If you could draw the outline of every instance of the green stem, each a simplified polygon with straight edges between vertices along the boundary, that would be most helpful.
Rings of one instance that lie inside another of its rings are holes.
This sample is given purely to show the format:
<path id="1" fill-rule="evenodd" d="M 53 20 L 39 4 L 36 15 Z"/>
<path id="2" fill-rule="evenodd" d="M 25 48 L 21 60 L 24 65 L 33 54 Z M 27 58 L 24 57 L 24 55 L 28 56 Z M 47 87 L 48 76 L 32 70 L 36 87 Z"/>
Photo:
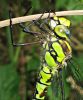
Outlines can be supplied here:
<path id="1" fill-rule="evenodd" d="M 15 56 L 14 57 L 13 62 L 17 62 L 18 60 L 19 55 L 21 47 L 22 46 L 20 46 L 16 48 Z M 21 32 L 19 38 L 19 43 L 22 43 L 24 39 L 24 36 L 25 34 Z"/>
<path id="2" fill-rule="evenodd" d="M 12 46 L 10 33 L 9 28 L 7 26 L 6 31 L 7 35 L 6 33 L 7 38 L 8 48 L 9 60 L 12 61 L 13 61 L 13 56 L 14 58 L 13 54 L 14 54 L 13 50 L 13 46 Z"/>

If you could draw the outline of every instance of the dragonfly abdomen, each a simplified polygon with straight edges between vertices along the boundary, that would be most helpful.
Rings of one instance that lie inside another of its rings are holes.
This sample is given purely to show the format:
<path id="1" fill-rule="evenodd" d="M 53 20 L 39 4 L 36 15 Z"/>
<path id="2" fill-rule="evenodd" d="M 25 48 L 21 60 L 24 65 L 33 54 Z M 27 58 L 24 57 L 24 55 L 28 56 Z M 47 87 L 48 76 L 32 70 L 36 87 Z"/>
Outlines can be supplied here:
<path id="1" fill-rule="evenodd" d="M 35 94 L 36 100 L 39 99 L 37 100 L 41 99 L 39 100 L 44 100 L 47 90 L 48 86 L 52 85 L 51 84 L 52 75 L 51 71 L 48 66 L 43 65 L 41 70 L 40 71 L 38 80 L 36 86 L 36 93 Z"/>

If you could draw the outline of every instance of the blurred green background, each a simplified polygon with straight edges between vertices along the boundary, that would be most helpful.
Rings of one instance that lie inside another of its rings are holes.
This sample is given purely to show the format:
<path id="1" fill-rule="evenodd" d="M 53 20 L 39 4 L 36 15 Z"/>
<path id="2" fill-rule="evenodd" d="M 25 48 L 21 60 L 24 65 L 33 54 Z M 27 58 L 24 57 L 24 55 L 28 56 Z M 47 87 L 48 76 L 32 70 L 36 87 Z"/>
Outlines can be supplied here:
<path id="1" fill-rule="evenodd" d="M 40 58 L 41 46 L 40 44 L 30 45 L 23 47 L 14 47 L 12 46 L 10 32 L 9 27 L 4 27 L 6 28 L 0 28 L 0 100 L 32 100 L 32 96 L 34 92 L 37 78 L 37 74 L 40 64 Z M 15 17 L 21 16 L 31 7 L 32 7 L 30 11 L 29 11 L 27 15 L 38 13 L 42 13 L 45 11 L 53 10 L 57 11 L 68 10 L 79 10 L 83 9 L 83 0 L 0 0 L 0 20 L 4 20 L 9 18 L 9 9 L 13 10 L 12 11 L 12 16 Z M 77 65 L 78 62 L 79 68 L 81 70 L 80 74 L 82 74 L 83 72 L 83 16 L 69 16 L 67 17 L 70 21 L 71 19 L 71 38 L 72 42 L 73 56 L 75 60 L 73 63 L 74 63 Z M 64 82 L 64 87 L 66 100 L 83 100 L 83 89 L 79 91 L 78 89 L 73 89 L 70 84 L 66 80 L 72 75 L 69 70 L 68 67 L 64 72 L 63 70 Z M 32 42 L 36 40 L 33 36 L 24 34 L 19 26 L 20 25 L 13 25 L 13 33 L 14 41 L 17 42 L 19 42 L 18 41 L 22 43 L 27 42 Z M 57 88 L 57 85 L 53 92 L 49 87 L 49 89 L 47 95 L 47 100 L 61 100 L 58 95 L 56 98 L 55 96 L 58 86 Z M 77 86 L 78 84 L 81 89 L 83 85 L 83 77 L 80 77 L 80 81 L 79 79 L 75 79 Z M 31 30 L 36 31 L 37 31 L 37 28 L 33 25 L 32 27 L 31 25 Z M 27 22 L 26 25 L 28 25 Z M 75 71 L 72 72 L 75 73 Z"/>

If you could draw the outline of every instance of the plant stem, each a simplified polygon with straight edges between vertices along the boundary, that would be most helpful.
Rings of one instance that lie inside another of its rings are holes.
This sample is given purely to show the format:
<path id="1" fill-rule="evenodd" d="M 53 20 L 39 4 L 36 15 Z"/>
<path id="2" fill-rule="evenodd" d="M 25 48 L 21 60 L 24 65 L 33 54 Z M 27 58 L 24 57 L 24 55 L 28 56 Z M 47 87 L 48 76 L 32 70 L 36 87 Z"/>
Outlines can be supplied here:
<path id="1" fill-rule="evenodd" d="M 12 18 L 12 24 L 16 24 L 21 22 L 25 22 L 35 20 L 36 20 L 43 14 L 36 14 L 34 15 L 25 16 L 14 18 Z M 83 10 L 73 10 L 69 11 L 65 11 L 55 12 L 56 16 L 65 16 L 78 15 L 83 15 Z M 10 24 L 10 20 L 8 18 L 7 20 L 1 21 L 0 22 L 0 28 L 3 27 L 11 25 Z M 47 18 L 49 14 L 49 13 L 44 13 L 44 14 L 41 19 Z M 54 13 L 50 13 L 50 18 L 51 17 L 55 16 L 54 15 Z"/>

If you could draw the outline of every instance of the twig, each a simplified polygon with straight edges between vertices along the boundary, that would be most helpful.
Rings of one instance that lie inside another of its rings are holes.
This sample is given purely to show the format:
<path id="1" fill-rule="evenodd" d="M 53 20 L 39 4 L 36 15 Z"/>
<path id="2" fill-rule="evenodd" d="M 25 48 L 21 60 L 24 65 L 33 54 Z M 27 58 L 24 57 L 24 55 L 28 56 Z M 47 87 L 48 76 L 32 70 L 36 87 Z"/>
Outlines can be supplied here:
<path id="1" fill-rule="evenodd" d="M 17 24 L 17 23 L 30 21 L 38 19 L 42 14 L 37 14 L 33 15 L 25 16 L 14 18 L 12 18 L 12 24 Z M 77 15 L 83 15 L 83 10 L 72 10 L 70 11 L 65 11 L 55 12 L 56 14 L 56 16 L 64 16 Z M 0 29 L 2 27 L 9 26 L 10 25 L 9 21 L 10 22 L 8 18 L 7 20 L 1 21 L 0 22 Z M 42 17 L 42 19 L 47 18 L 49 14 L 49 13 L 45 13 Z M 50 18 L 51 17 L 53 17 L 54 13 L 50 13 Z"/>
<path id="2" fill-rule="evenodd" d="M 67 78 L 67 82 L 71 84 L 72 89 L 73 89 L 77 90 L 83 97 L 83 88 L 81 86 L 77 85 L 75 81 L 72 76 L 71 76 Z"/>
<path id="3" fill-rule="evenodd" d="M 72 36 L 71 39 L 72 43 L 71 41 L 72 48 L 74 48 L 74 49 L 79 51 L 83 51 L 83 45 L 76 37 Z"/>

